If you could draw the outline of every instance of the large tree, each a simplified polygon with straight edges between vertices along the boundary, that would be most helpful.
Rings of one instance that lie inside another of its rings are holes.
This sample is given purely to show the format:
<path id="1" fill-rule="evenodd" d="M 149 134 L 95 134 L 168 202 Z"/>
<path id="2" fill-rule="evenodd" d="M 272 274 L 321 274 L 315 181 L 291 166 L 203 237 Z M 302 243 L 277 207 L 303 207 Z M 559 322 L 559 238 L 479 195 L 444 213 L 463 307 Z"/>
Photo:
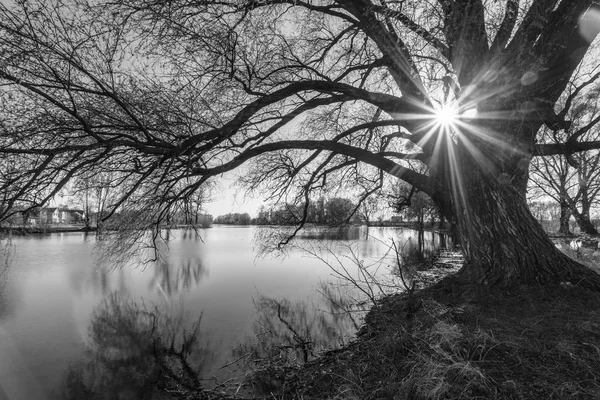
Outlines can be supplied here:
<path id="1" fill-rule="evenodd" d="M 466 262 L 458 277 L 470 283 L 496 284 L 569 282 L 599 289 L 600 277 L 558 252 L 529 211 L 525 199 L 528 167 L 533 156 L 579 151 L 599 145 L 576 140 L 558 145 L 536 145 L 539 128 L 569 125 L 553 108 L 576 68 L 586 61 L 600 23 L 594 0 L 517 0 L 497 1 L 475 0 L 404 1 L 366 0 L 249 0 L 197 1 L 121 0 L 92 2 L 39 0 L 20 2 L 13 8 L 0 7 L 1 140 L 2 168 L 0 179 L 4 216 L 17 204 L 33 206 L 44 201 L 72 179 L 100 168 L 115 170 L 122 179 L 123 195 L 113 208 L 128 208 L 163 218 L 172 205 L 188 197 L 209 179 L 244 165 L 243 183 L 282 201 L 293 199 L 308 209 L 312 191 L 322 192 L 340 185 L 361 201 L 380 188 L 385 175 L 403 180 L 429 195 L 458 230 Z M 426 166 L 426 173 L 416 173 L 406 160 Z"/>

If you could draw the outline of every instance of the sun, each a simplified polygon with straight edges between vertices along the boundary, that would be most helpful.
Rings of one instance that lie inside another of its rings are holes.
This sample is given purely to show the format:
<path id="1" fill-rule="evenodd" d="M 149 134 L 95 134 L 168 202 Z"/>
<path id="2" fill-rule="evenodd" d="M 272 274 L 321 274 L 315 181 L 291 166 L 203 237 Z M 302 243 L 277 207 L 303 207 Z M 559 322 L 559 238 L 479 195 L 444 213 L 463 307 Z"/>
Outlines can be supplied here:
<path id="1" fill-rule="evenodd" d="M 458 109 L 452 106 L 448 105 L 444 105 L 435 111 L 436 118 L 438 123 L 444 126 L 449 126 L 455 124 L 459 116 Z"/>

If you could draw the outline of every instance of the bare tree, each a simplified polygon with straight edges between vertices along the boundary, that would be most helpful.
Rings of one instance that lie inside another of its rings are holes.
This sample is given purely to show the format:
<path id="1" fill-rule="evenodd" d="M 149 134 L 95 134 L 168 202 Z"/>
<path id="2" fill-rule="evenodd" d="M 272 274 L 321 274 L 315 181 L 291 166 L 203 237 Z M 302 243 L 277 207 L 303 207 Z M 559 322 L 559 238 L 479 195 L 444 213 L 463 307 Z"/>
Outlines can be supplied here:
<path id="1" fill-rule="evenodd" d="M 377 196 L 370 197 L 361 203 L 359 209 L 359 214 L 360 218 L 364 221 L 367 226 L 370 226 L 373 221 L 378 214 L 381 215 L 381 213 L 383 206 L 381 203 L 381 194 L 377 194 Z"/>
<path id="2" fill-rule="evenodd" d="M 561 207 L 560 232 L 564 234 L 569 234 L 569 218 L 573 215 L 582 232 L 594 235 L 599 234 L 590 219 L 590 209 L 597 203 L 600 192 L 600 152 L 596 150 L 589 150 L 576 154 L 560 154 L 536 158 L 531 165 L 531 187 L 543 193 L 557 201 Z M 564 96 L 562 114 L 569 117 L 570 125 L 564 130 L 544 128 L 540 136 L 540 141 L 553 145 L 568 143 L 581 138 L 588 142 L 598 141 L 600 137 L 600 102 L 597 97 L 600 92 L 600 86 L 597 81 L 600 76 L 600 67 L 596 67 L 592 72 L 572 83 Z M 576 96 L 581 92 L 585 94 L 580 97 Z"/>
<path id="3" fill-rule="evenodd" d="M 553 229 L 553 221 L 559 221 L 559 233 L 566 235 L 572 235 L 569 224 L 570 224 L 570 213 L 564 213 L 564 209 L 554 202 L 535 200 L 535 197 L 531 197 L 527 204 L 535 218 L 539 221 L 546 231 Z"/>
<path id="4" fill-rule="evenodd" d="M 392 191 L 387 194 L 389 206 L 397 213 L 403 213 L 408 219 L 416 219 L 416 225 L 418 230 L 423 231 L 427 217 L 431 220 L 431 226 L 436 218 L 439 214 L 439 210 L 430 197 L 425 193 L 418 190 L 413 186 L 400 184 L 393 187 Z"/>
<path id="5" fill-rule="evenodd" d="M 466 261 L 457 278 L 467 283 L 497 284 L 570 282 L 599 290 L 600 277 L 558 251 L 527 208 L 525 194 L 531 157 L 573 153 L 600 147 L 600 143 L 576 137 L 559 144 L 535 144 L 541 127 L 568 127 L 566 116 L 553 111 L 575 70 L 594 62 L 591 45 L 597 35 L 600 16 L 594 0 L 570 1 L 546 0 L 487 2 L 480 0 L 431 1 L 311 0 L 140 1 L 78 2 L 41 0 L 0 7 L 0 31 L 2 99 L 0 153 L 10 168 L 1 170 L 2 217 L 19 204 L 34 206 L 47 200 L 73 178 L 103 168 L 122 174 L 122 193 L 111 209 L 141 210 L 154 218 L 165 218 L 172 205 L 188 197 L 212 177 L 245 165 L 243 182 L 272 201 L 303 203 L 305 216 L 313 193 L 339 187 L 363 202 L 387 175 L 407 182 L 430 196 L 457 229 Z M 422 165 L 427 173 L 419 173 L 408 167 L 408 160 Z"/>

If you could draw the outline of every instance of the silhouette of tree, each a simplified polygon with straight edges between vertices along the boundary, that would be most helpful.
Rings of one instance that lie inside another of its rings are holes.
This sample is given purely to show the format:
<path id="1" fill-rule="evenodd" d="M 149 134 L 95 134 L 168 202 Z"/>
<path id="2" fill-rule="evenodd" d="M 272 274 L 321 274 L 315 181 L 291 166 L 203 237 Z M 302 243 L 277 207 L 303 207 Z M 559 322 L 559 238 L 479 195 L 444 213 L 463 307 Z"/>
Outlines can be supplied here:
<path id="1" fill-rule="evenodd" d="M 0 7 L 1 88 L 0 183 L 2 219 L 18 205 L 32 207 L 46 202 L 72 179 L 104 169 L 119 175 L 122 193 L 111 209 L 135 210 L 151 220 L 168 218 L 173 206 L 185 200 L 213 177 L 245 165 L 242 182 L 268 199 L 281 203 L 304 204 L 300 226 L 305 220 L 312 193 L 347 189 L 360 203 L 381 187 L 386 176 L 401 179 L 428 194 L 457 229 L 466 264 L 456 277 L 459 281 L 489 285 L 542 284 L 566 282 L 599 290 L 600 277 L 558 251 L 527 208 L 525 193 L 530 162 L 533 156 L 565 155 L 600 147 L 600 143 L 570 135 L 564 143 L 536 143 L 541 126 L 568 131 L 569 121 L 554 109 L 575 70 L 594 64 L 591 46 L 599 31 L 600 17 L 595 0 L 568 1 L 548 0 L 485 2 L 478 0 L 388 2 L 369 0 L 253 0 L 197 1 L 122 0 L 104 2 L 36 1 Z M 409 168 L 409 163 L 422 165 L 425 174 Z"/>

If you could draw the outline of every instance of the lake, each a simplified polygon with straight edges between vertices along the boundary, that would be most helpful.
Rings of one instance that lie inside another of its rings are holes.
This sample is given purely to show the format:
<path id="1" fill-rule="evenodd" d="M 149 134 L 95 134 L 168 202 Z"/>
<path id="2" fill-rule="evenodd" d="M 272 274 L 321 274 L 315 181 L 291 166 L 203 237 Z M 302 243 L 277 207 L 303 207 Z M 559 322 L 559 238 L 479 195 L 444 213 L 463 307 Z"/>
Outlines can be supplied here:
<path id="1" fill-rule="evenodd" d="M 159 243 L 160 260 L 148 261 L 150 253 L 145 253 L 145 262 L 138 258 L 130 259 L 118 266 L 98 248 L 99 239 L 94 234 L 62 233 L 16 237 L 2 243 L 0 267 L 0 399 L 47 399 L 56 397 L 70 370 L 81 368 L 82 359 L 89 364 L 94 360 L 93 349 L 111 362 L 121 362 L 127 358 L 123 353 L 140 343 L 125 327 L 144 326 L 145 332 L 188 327 L 200 318 L 201 340 L 207 351 L 202 370 L 206 377 L 225 379 L 231 368 L 220 368 L 236 359 L 235 349 L 242 343 L 251 342 L 265 325 L 292 321 L 291 310 L 305 309 L 303 325 L 310 319 L 314 331 L 329 331 L 322 343 L 324 347 L 344 343 L 355 333 L 354 322 L 338 318 L 334 312 L 328 312 L 324 282 L 330 282 L 335 290 L 345 290 L 332 268 L 360 279 L 359 271 L 353 259 L 363 263 L 381 282 L 396 282 L 393 271 L 394 257 L 389 252 L 389 239 L 393 238 L 405 250 L 416 244 L 415 232 L 409 229 L 357 227 L 338 240 L 327 240 L 327 235 L 318 234 L 302 238 L 298 242 L 303 249 L 289 247 L 283 257 L 257 257 L 256 227 L 216 226 L 200 231 L 201 238 L 182 230 L 171 231 L 168 245 Z M 437 234 L 425 233 L 424 248 L 431 249 L 438 246 L 443 238 Z M 273 314 L 273 306 L 281 312 Z"/>

